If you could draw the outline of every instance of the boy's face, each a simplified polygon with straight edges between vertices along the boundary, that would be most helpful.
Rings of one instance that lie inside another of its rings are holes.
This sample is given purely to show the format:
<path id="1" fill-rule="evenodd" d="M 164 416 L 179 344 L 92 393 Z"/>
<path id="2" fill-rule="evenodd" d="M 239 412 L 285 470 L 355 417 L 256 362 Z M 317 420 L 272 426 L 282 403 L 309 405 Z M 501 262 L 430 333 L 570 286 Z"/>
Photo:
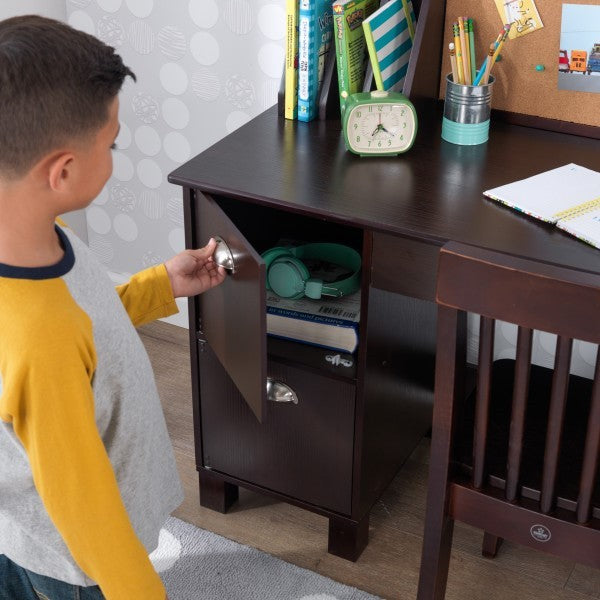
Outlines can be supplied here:
<path id="1" fill-rule="evenodd" d="M 112 157 L 112 150 L 120 128 L 118 117 L 119 104 L 118 97 L 115 97 L 109 106 L 109 118 L 103 127 L 86 143 L 82 143 L 75 152 L 77 164 L 75 175 L 71 183 L 72 199 L 73 206 L 68 208 L 69 211 L 87 207 L 98 195 L 111 175 L 113 166 Z"/>

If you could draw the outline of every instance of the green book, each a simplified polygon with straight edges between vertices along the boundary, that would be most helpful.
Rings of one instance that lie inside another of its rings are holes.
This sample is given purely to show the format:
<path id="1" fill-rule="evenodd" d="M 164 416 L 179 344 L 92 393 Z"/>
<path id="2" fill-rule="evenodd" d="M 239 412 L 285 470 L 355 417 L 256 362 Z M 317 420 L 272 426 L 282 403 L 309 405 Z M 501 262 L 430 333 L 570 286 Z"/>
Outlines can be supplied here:
<path id="1" fill-rule="evenodd" d="M 362 21 L 375 11 L 379 5 L 379 0 L 336 0 L 333 4 L 334 32 L 341 114 L 343 114 L 346 99 L 351 94 L 362 91 L 367 61 L 366 42 L 363 32 Z"/>

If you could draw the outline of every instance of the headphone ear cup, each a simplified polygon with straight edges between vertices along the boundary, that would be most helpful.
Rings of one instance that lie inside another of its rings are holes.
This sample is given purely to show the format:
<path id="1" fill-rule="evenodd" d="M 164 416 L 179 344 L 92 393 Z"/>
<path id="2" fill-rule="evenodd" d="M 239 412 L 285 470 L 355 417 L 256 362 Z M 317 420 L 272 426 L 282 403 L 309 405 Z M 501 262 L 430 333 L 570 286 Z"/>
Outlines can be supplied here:
<path id="1" fill-rule="evenodd" d="M 267 286 L 280 297 L 295 299 L 303 297 L 305 288 L 305 282 L 310 278 L 310 274 L 307 268 L 301 260 L 291 256 L 281 256 L 272 261 L 267 271 Z"/>
<path id="2" fill-rule="evenodd" d="M 265 262 L 266 268 L 266 290 L 271 290 L 272 289 L 269 283 L 269 270 L 272 264 L 277 258 L 282 257 L 294 257 L 289 250 L 289 248 L 281 247 L 274 247 L 262 253 L 261 256 Z"/>

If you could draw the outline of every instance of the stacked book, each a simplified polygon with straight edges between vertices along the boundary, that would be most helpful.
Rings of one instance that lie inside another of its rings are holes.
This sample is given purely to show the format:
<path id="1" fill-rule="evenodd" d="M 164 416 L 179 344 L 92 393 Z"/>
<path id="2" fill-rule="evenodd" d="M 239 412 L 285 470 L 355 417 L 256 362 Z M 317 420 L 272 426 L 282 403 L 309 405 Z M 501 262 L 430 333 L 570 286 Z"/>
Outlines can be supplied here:
<path id="1" fill-rule="evenodd" d="M 308 298 L 294 299 L 282 298 L 267 290 L 266 302 L 267 306 L 267 333 L 272 336 L 314 345 L 342 352 L 352 353 L 356 350 L 358 343 L 358 328 L 360 317 L 360 291 L 337 298 L 328 298 L 324 297 L 318 300 Z"/>

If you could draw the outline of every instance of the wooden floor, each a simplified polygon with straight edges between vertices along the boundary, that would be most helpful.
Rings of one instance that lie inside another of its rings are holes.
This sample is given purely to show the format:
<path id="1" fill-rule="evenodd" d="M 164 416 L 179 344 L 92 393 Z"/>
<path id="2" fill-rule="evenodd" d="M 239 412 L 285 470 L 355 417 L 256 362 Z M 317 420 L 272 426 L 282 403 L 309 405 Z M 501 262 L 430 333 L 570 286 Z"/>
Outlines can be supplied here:
<path id="1" fill-rule="evenodd" d="M 187 330 L 161 322 L 155 322 L 139 330 L 152 362 L 185 491 L 185 501 L 174 514 L 179 518 L 243 544 L 251 546 L 287 561 L 389 600 L 413 600 L 416 596 L 422 538 L 429 444 L 424 439 L 371 512 L 369 545 L 355 564 L 327 554 L 328 519 L 240 488 L 240 500 L 224 515 L 199 507 L 198 486 L 194 460 L 189 358 Z M 560 599 L 577 600 L 600 598 L 600 571 L 504 542 L 495 560 L 484 559 L 480 553 L 482 534 L 478 530 L 458 524 L 455 531 L 447 594 L 447 600 L 556 600 Z"/>

